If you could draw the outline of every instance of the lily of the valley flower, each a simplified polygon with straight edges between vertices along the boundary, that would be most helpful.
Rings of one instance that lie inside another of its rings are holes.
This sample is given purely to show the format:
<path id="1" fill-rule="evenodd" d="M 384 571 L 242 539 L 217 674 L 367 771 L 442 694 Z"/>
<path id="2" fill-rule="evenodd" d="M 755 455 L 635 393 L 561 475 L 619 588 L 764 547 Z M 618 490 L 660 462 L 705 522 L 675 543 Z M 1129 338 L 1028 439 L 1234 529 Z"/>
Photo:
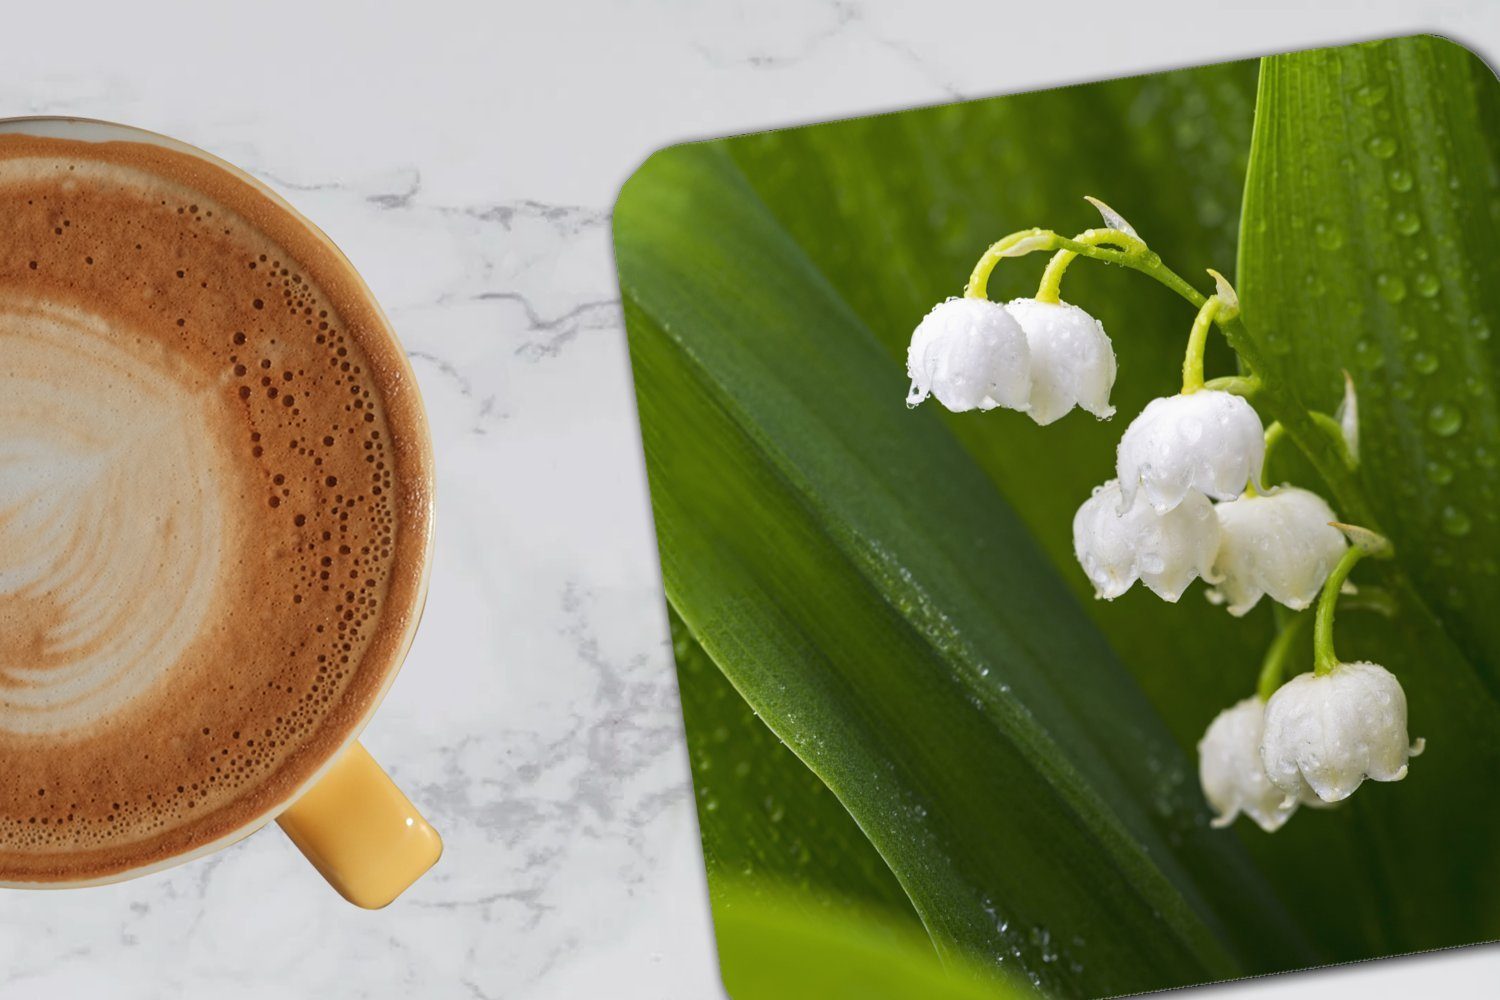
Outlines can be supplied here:
<path id="1" fill-rule="evenodd" d="M 1337 519 L 1328 504 L 1319 495 L 1297 487 L 1284 486 L 1272 493 L 1240 496 L 1237 500 L 1218 503 L 1214 508 L 1221 527 L 1220 547 L 1212 569 L 1220 582 L 1210 598 L 1226 602 L 1230 613 L 1239 617 L 1253 608 L 1264 594 L 1286 606 L 1301 611 L 1316 599 L 1323 584 L 1348 547 L 1343 532 L 1329 524 Z"/>
<path id="2" fill-rule="evenodd" d="M 1026 333 L 1002 305 L 983 298 L 951 298 L 935 306 L 915 329 L 908 352 L 908 373 L 912 383 L 906 404 L 916 406 L 932 394 L 951 411 L 988 410 L 999 406 L 1023 411 L 1028 409 L 1031 384 L 1029 350 Z"/>
<path id="3" fill-rule="evenodd" d="M 1047 425 L 1062 417 L 1076 405 L 1100 419 L 1108 419 L 1115 411 L 1108 401 L 1116 374 L 1116 360 L 1112 345 L 1100 322 L 1080 307 L 1063 302 L 1049 303 L 1030 298 L 1018 298 L 1006 304 L 1005 308 L 1025 332 L 1029 346 L 1031 366 L 1030 416 L 1040 425 Z"/>
<path id="4" fill-rule="evenodd" d="M 1201 494 L 1220 501 L 1239 497 L 1248 482 L 1257 478 L 1264 459 L 1264 428 L 1256 412 L 1243 398 L 1223 391 L 1206 389 L 1152 400 L 1127 428 L 1118 448 L 1117 469 L 1124 505 L 1130 505 L 1140 489 L 1159 513 L 1170 511 L 1192 494 Z"/>
<path id="5" fill-rule="evenodd" d="M 1211 824 L 1216 828 L 1227 827 L 1242 812 L 1268 833 L 1277 831 L 1306 800 L 1321 801 L 1304 785 L 1300 795 L 1289 796 L 1270 781 L 1261 758 L 1266 704 L 1257 694 L 1221 712 L 1212 722 L 1198 745 L 1200 781 L 1205 797 L 1217 814 Z"/>
<path id="6" fill-rule="evenodd" d="M 1367 777 L 1379 781 L 1400 781 L 1407 775 L 1409 758 L 1422 752 L 1424 741 L 1409 742 L 1407 730 L 1407 705 L 1404 691 L 1394 675 L 1376 663 L 1341 663 L 1325 674 L 1303 673 L 1279 688 L 1267 703 L 1261 750 L 1262 761 L 1270 781 L 1293 801 L 1300 795 L 1304 782 L 1324 802 L 1336 802 L 1348 797 Z"/>
<path id="7" fill-rule="evenodd" d="M 1208 578 L 1219 542 L 1219 525 L 1206 498 L 1196 494 L 1166 513 L 1157 513 L 1140 494 L 1122 515 L 1121 485 L 1114 479 L 1096 488 L 1091 497 L 1078 509 L 1073 522 L 1075 555 L 1093 585 L 1099 598 L 1112 600 L 1124 594 L 1138 579 L 1166 601 L 1176 602 L 1192 580 L 1200 576 Z"/>

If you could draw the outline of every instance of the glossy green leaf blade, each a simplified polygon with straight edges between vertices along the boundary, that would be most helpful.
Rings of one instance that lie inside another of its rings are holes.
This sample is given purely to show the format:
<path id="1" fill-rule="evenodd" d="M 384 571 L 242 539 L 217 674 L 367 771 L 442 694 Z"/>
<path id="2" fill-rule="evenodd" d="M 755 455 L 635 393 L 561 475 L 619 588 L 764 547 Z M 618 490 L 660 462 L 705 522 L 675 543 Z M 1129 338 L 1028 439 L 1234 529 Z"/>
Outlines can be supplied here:
<path id="1" fill-rule="evenodd" d="M 1184 763 L 1143 698 L 1004 502 L 930 413 L 904 411 L 902 373 L 769 215 L 726 156 L 702 146 L 660 153 L 631 180 L 616 213 L 616 240 L 668 595 L 704 647 L 767 722 L 832 788 L 896 872 L 940 946 L 998 959 L 1010 956 L 1067 993 L 1104 993 L 1198 981 L 1234 972 L 1228 934 L 1178 856 L 1214 855 L 1240 886 L 1234 902 L 1274 936 L 1287 924 L 1225 838 L 1210 838 Z M 1154 807 L 1177 818 L 1172 845 L 1146 815 Z M 1288 965 L 1306 960 L 1295 944 L 1276 951 Z"/>
<path id="2" fill-rule="evenodd" d="M 671 613 L 672 632 L 697 805 L 710 891 L 716 908 L 763 893 L 775 896 L 774 905 L 818 911 L 850 908 L 881 916 L 882 926 L 908 925 L 921 933 L 921 925 L 903 889 L 848 812 L 827 787 L 761 721 L 699 645 L 679 617 Z"/>
<path id="3" fill-rule="evenodd" d="M 1500 160 L 1491 144 L 1499 140 L 1484 107 L 1494 102 L 1498 82 L 1483 62 L 1451 42 L 1425 37 L 1291 55 L 1266 61 L 1257 167 L 1246 195 L 1247 226 L 1242 270 L 1247 319 L 1275 350 L 1295 353 L 1285 372 L 1309 402 L 1330 409 L 1340 396 L 1340 366 L 1350 369 L 1360 390 L 1363 477 L 1377 515 L 1423 594 L 1495 690 L 1500 690 L 1500 619 L 1490 611 L 1500 594 L 1500 449 L 1500 417 L 1495 378 L 1499 345 L 1490 330 L 1500 318 Z"/>
<path id="4" fill-rule="evenodd" d="M 1500 482 L 1492 328 L 1500 319 L 1500 241 L 1497 237 L 1496 79 L 1476 58 L 1450 42 L 1413 38 L 1273 57 L 1264 63 L 1242 229 L 1239 285 L 1247 331 L 1265 355 L 1264 373 L 1276 387 L 1270 417 L 1307 405 L 1333 410 L 1347 367 L 1359 386 L 1362 469 L 1342 487 L 1344 511 L 1362 506 L 1397 543 L 1395 563 L 1361 566 L 1355 577 L 1394 586 L 1402 603 L 1395 621 L 1341 616 L 1338 649 L 1346 659 L 1373 658 L 1398 674 L 1408 695 L 1412 733 L 1428 738 L 1428 749 L 1398 786 L 1365 788 L 1335 817 L 1299 818 L 1261 852 L 1268 867 L 1298 875 L 1296 905 L 1324 927 L 1359 927 L 1364 948 L 1398 951 L 1484 940 L 1500 932 L 1495 845 L 1500 839 L 1500 810 L 1487 790 L 1499 768 L 1500 621 L 1491 612 L 1500 595 L 1494 560 L 1500 533 L 1494 501 Z M 1332 875 L 1322 859 L 1357 859 L 1352 877 Z"/>

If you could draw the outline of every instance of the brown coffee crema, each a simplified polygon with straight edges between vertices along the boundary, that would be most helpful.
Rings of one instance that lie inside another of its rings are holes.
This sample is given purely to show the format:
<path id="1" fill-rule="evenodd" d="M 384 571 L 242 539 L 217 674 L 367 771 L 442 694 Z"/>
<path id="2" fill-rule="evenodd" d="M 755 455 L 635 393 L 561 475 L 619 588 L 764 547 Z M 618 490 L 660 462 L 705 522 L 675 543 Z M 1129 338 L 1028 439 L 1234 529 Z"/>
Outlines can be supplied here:
<path id="1" fill-rule="evenodd" d="M 98 143 L 4 135 L 0 137 L 0 884 L 93 880 L 166 861 L 235 834 L 287 801 L 352 735 L 377 703 L 409 640 L 422 585 L 430 530 L 429 463 L 424 418 L 404 360 L 362 283 L 332 244 L 251 183 L 203 158 L 143 142 Z"/>

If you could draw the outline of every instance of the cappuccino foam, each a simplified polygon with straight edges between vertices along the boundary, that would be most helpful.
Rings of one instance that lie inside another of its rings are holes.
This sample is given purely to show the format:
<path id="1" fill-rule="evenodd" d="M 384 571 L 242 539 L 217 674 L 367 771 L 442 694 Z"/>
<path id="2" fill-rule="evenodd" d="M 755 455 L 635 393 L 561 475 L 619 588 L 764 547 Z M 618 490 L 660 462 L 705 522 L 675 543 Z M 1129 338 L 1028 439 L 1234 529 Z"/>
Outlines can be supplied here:
<path id="1" fill-rule="evenodd" d="M 0 763 L 0 884 L 93 880 L 166 861 L 230 837 L 281 805 L 353 736 L 378 701 L 409 640 L 424 573 L 430 522 L 425 424 L 405 363 L 362 283 L 332 245 L 259 188 L 205 159 L 144 142 L 97 143 L 0 135 Z"/>

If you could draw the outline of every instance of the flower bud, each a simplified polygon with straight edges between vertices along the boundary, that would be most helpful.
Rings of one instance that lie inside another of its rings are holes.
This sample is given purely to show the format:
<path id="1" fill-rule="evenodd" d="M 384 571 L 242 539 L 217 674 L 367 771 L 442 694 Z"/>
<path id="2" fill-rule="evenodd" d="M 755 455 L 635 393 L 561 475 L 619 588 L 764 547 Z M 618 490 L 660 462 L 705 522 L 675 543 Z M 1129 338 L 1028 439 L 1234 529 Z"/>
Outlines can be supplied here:
<path id="1" fill-rule="evenodd" d="M 1115 413 L 1108 400 L 1116 377 L 1116 361 L 1111 342 L 1099 321 L 1079 307 L 1066 303 L 1047 303 L 1029 298 L 1017 298 L 1004 306 L 1025 332 L 1030 352 L 1031 393 L 1029 414 L 1038 425 L 1047 425 L 1061 418 L 1076 405 L 1100 419 L 1107 419 Z"/>
<path id="2" fill-rule="evenodd" d="M 1137 579 L 1166 601 L 1175 602 L 1198 575 L 1208 577 L 1219 541 L 1219 525 L 1206 498 L 1196 494 L 1165 514 L 1158 514 L 1140 495 L 1124 514 L 1119 513 L 1122 502 L 1119 482 L 1112 480 L 1096 488 L 1091 496 L 1079 509 L 1072 524 L 1076 558 L 1094 586 L 1098 598 L 1112 600 L 1124 594 Z"/>
<path id="3" fill-rule="evenodd" d="M 1137 489 L 1143 490 L 1152 506 L 1161 514 L 1174 508 L 1192 493 L 1201 494 L 1221 501 L 1239 497 L 1248 482 L 1257 478 L 1264 458 L 1264 430 L 1257 413 L 1243 398 L 1219 390 L 1203 390 L 1152 400 L 1127 428 L 1118 447 L 1117 471 L 1125 504 L 1133 502 Z"/>
<path id="4" fill-rule="evenodd" d="M 1025 332 L 1003 306 L 987 299 L 951 298 L 935 306 L 915 328 L 908 353 L 908 373 L 912 383 L 907 399 L 908 406 L 916 406 L 932 394 L 951 411 L 988 410 L 999 406 L 1023 411 L 1029 408 L 1030 378 L 1030 355 Z"/>
<path id="5" fill-rule="evenodd" d="M 1251 696 L 1224 710 L 1211 723 L 1198 745 L 1200 782 L 1206 799 L 1218 814 L 1211 824 L 1216 828 L 1227 827 L 1242 811 L 1268 833 L 1275 832 L 1295 813 L 1304 796 L 1317 800 L 1311 790 L 1303 786 L 1302 794 L 1290 797 L 1270 781 L 1262 762 L 1260 750 L 1264 726 L 1265 704 L 1258 696 Z"/>
<path id="6" fill-rule="evenodd" d="M 1289 796 L 1296 797 L 1304 781 L 1324 802 L 1336 802 L 1348 797 L 1367 777 L 1379 781 L 1400 781 L 1407 775 L 1408 759 L 1421 753 L 1424 741 L 1409 742 L 1407 731 L 1407 704 L 1402 686 L 1388 670 L 1371 662 L 1340 664 L 1327 674 L 1302 673 L 1277 690 L 1267 704 L 1261 748 L 1262 761 L 1271 782 Z"/>
<path id="7" fill-rule="evenodd" d="M 1338 520 L 1328 504 L 1318 495 L 1302 488 L 1285 486 L 1272 493 L 1246 496 L 1214 505 L 1221 529 L 1220 547 L 1212 570 L 1222 580 L 1209 598 L 1227 603 L 1230 614 L 1241 617 L 1257 604 L 1264 593 L 1287 607 L 1303 610 L 1317 598 L 1323 584 L 1348 547 L 1343 533 L 1329 523 Z"/>

